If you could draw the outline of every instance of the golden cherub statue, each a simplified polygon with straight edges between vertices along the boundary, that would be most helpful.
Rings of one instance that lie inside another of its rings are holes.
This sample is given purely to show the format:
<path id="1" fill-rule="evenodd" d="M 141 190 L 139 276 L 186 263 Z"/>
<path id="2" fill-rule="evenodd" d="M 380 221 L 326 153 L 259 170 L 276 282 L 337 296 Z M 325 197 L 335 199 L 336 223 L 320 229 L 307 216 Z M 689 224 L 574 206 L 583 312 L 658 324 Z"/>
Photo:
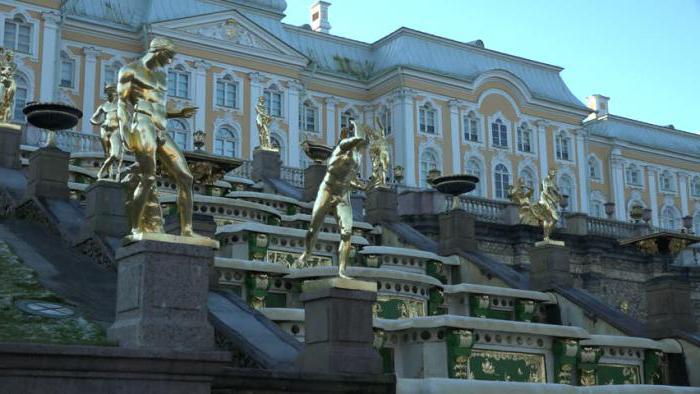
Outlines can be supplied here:
<path id="1" fill-rule="evenodd" d="M 100 138 L 104 153 L 105 160 L 97 175 L 98 179 L 102 179 L 106 178 L 105 173 L 108 169 L 109 173 L 108 179 L 118 181 L 123 159 L 123 150 L 121 136 L 119 130 L 119 119 L 117 113 L 116 86 L 113 84 L 107 84 L 103 90 L 107 96 L 107 101 L 100 105 L 90 119 L 91 124 L 100 126 Z M 115 168 L 116 163 L 116 172 Z"/>
<path id="2" fill-rule="evenodd" d="M 193 177 L 187 165 L 184 155 L 166 132 L 167 118 L 189 118 L 195 114 L 197 107 L 186 107 L 178 111 L 169 112 L 167 108 L 167 75 L 164 68 L 171 62 L 175 54 L 174 44 L 166 38 L 156 37 L 151 42 L 147 53 L 141 58 L 119 69 L 117 92 L 118 99 L 117 110 L 121 136 L 127 149 L 135 154 L 136 164 L 129 167 L 129 181 L 134 187 L 127 197 L 127 213 L 132 234 L 126 239 L 134 240 L 145 239 L 149 233 L 161 234 L 151 238 L 168 239 L 163 236 L 162 219 L 155 188 L 158 162 L 177 185 L 177 208 L 180 218 L 181 236 L 192 238 L 187 242 L 214 247 L 215 241 L 195 234 L 192 227 L 193 197 Z"/>
<path id="3" fill-rule="evenodd" d="M 347 262 L 350 254 L 353 222 L 352 207 L 350 201 L 350 193 L 353 188 L 367 191 L 377 184 L 373 183 L 366 184 L 358 178 L 360 168 L 361 156 L 360 150 L 368 144 L 366 133 L 368 126 L 358 127 L 352 119 L 347 134 L 335 147 L 328 161 L 328 167 L 324 178 L 319 187 L 312 212 L 310 225 L 305 237 L 305 250 L 295 264 L 300 267 L 305 266 L 317 238 L 325 217 L 329 213 L 334 214 L 339 229 L 341 239 L 338 252 L 339 266 L 339 276 L 343 278 L 349 278 L 346 273 Z"/>
<path id="4" fill-rule="evenodd" d="M 265 96 L 260 96 L 258 100 L 258 104 L 256 106 L 256 120 L 258 131 L 259 138 L 260 142 L 260 149 L 264 150 L 273 151 L 277 151 L 277 149 L 272 145 L 270 136 L 269 127 L 272 121 L 272 117 L 268 114 L 265 105 Z"/>
<path id="5" fill-rule="evenodd" d="M 12 110 L 16 88 L 15 75 L 16 65 L 14 61 L 14 53 L 10 50 L 0 48 L 0 122 L 7 122 L 11 120 L 12 116 Z"/>
<path id="6" fill-rule="evenodd" d="M 560 194 L 555 181 L 556 172 L 553 169 L 542 182 L 541 186 L 542 188 L 538 202 L 532 204 L 531 199 L 533 191 L 530 187 L 526 186 L 520 177 L 515 184 L 509 188 L 509 199 L 520 206 L 519 215 L 521 223 L 539 226 L 543 226 L 544 238 L 544 242 L 563 245 L 562 241 L 554 241 L 550 239 L 551 234 L 559 218 L 558 206 L 560 199 Z"/>
<path id="7" fill-rule="evenodd" d="M 383 125 L 378 117 L 375 118 L 376 129 L 367 127 L 367 129 L 370 142 L 369 149 L 370 156 L 372 163 L 372 172 L 371 181 L 376 182 L 377 187 L 385 187 L 389 166 L 389 147 Z"/>

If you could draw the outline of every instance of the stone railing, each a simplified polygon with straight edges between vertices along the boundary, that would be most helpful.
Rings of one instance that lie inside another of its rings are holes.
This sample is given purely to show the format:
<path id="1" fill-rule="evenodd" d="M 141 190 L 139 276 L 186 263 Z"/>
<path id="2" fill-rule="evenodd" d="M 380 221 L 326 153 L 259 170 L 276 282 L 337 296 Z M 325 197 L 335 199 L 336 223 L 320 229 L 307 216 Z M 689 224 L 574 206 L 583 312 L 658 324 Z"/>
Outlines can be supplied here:
<path id="1" fill-rule="evenodd" d="M 460 196 L 460 205 L 462 209 L 474 215 L 478 218 L 483 221 L 497 223 L 503 223 L 507 220 L 505 216 L 507 207 L 512 204 L 506 202 L 491 200 L 483 198 L 468 196 Z M 446 203 L 448 203 L 452 200 L 452 196 L 446 196 Z"/>
<path id="2" fill-rule="evenodd" d="M 239 177 L 250 179 L 251 178 L 252 168 L 252 161 L 248 160 L 242 160 L 242 162 L 240 166 L 228 173 L 229 175 Z"/>
<path id="3" fill-rule="evenodd" d="M 620 239 L 628 238 L 639 235 L 640 229 L 643 225 L 607 219 L 588 216 L 586 220 L 587 224 L 587 230 L 588 234 L 608 237 Z"/>
<path id="4" fill-rule="evenodd" d="M 102 152 L 102 147 L 98 136 L 93 134 L 88 134 L 65 130 L 56 132 L 56 139 L 58 147 L 63 150 L 69 152 Z M 22 144 L 39 147 L 45 145 L 47 139 L 48 131 L 27 125 L 23 130 Z"/>
<path id="5" fill-rule="evenodd" d="M 298 187 L 304 187 L 304 169 L 292 167 L 282 166 L 280 176 L 282 180 L 286 181 L 292 185 Z"/>

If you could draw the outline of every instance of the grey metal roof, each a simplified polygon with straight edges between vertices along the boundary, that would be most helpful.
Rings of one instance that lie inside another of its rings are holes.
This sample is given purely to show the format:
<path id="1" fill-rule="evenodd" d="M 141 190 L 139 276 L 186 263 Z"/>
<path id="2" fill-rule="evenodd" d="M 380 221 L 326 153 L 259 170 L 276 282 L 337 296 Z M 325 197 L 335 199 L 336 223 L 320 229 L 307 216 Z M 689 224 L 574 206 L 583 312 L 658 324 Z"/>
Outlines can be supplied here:
<path id="1" fill-rule="evenodd" d="M 663 149 L 669 151 L 688 155 L 695 158 L 700 158 L 700 135 L 692 133 L 649 124 L 613 115 L 608 115 L 599 119 L 590 121 L 584 123 L 584 128 L 589 131 L 591 135 L 623 141 L 655 149 Z"/>

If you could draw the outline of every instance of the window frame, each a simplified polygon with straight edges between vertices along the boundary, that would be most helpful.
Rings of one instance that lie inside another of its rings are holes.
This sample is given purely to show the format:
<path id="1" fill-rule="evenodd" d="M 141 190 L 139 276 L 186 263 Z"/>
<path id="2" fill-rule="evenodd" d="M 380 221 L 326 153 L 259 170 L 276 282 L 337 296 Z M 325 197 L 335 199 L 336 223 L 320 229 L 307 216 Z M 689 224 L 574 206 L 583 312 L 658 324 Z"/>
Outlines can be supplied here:
<path id="1" fill-rule="evenodd" d="M 236 110 L 240 109 L 239 98 L 241 93 L 240 90 L 240 85 L 239 81 L 229 74 L 224 74 L 226 75 L 216 77 L 214 83 L 214 103 L 216 107 L 228 110 Z M 227 89 L 229 86 L 233 88 L 232 96 L 230 106 L 227 99 Z M 223 96 L 220 96 L 219 88 L 219 84 L 223 85 Z M 220 103 L 220 98 L 222 99 Z"/>
<path id="2" fill-rule="evenodd" d="M 419 157 L 420 158 L 419 165 L 419 183 L 421 187 L 427 187 L 427 178 L 430 171 L 434 169 L 440 170 L 442 173 L 442 162 L 441 164 L 442 157 L 440 152 L 435 149 L 431 147 L 427 147 L 422 149 Z M 424 170 L 424 156 L 429 155 L 433 156 L 435 164 L 432 168 L 429 168 L 431 163 L 427 163 Z"/>
<path id="3" fill-rule="evenodd" d="M 179 119 L 168 119 L 166 126 L 166 131 L 175 144 L 183 151 L 191 150 L 190 145 L 192 141 L 192 131 L 188 129 L 188 125 L 186 122 Z M 178 132 L 182 132 L 185 137 L 184 146 L 178 145 Z M 175 128 L 167 127 L 168 124 L 174 124 L 172 123 L 182 126 L 182 128 Z"/>
<path id="4" fill-rule="evenodd" d="M 379 118 L 384 128 L 385 137 L 386 136 L 390 135 L 392 132 L 392 112 L 390 106 L 382 106 L 379 112 Z"/>
<path id="5" fill-rule="evenodd" d="M 26 103 L 32 100 L 32 88 L 29 79 L 23 75 L 16 73 L 15 76 L 15 94 L 13 99 L 13 103 L 12 120 L 15 122 L 26 123 L 26 117 L 22 111 L 22 110 Z M 23 105 L 17 105 L 18 99 L 22 96 L 19 94 L 21 90 L 24 90 L 24 98 Z M 20 84 L 20 81 L 23 81 L 23 84 Z"/>
<path id="6" fill-rule="evenodd" d="M 484 168 L 482 160 L 476 157 L 469 157 L 466 161 L 464 170 L 466 174 L 475 176 L 479 178 L 479 182 L 477 182 L 475 187 L 472 192 L 467 193 L 477 197 L 485 197 L 483 192 L 484 188 L 484 184 L 483 169 Z M 478 171 L 474 171 L 470 170 L 470 163 L 475 163 L 478 168 Z"/>
<path id="7" fill-rule="evenodd" d="M 77 89 L 76 68 L 77 61 L 71 57 L 67 52 L 61 51 L 60 57 L 59 70 L 58 87 L 62 88 L 71 89 Z M 64 85 L 63 72 L 64 74 L 64 65 L 69 64 L 71 68 L 70 73 L 71 75 L 67 85 Z"/>
<path id="8" fill-rule="evenodd" d="M 37 48 L 35 48 L 37 37 L 35 38 L 36 24 L 22 14 L 16 14 L 13 16 L 4 18 L 3 31 L 2 29 L 3 37 L 2 46 L 10 49 L 17 54 L 21 54 L 35 56 Z M 30 30 L 27 35 L 28 39 L 26 52 L 19 49 L 19 33 L 22 26 L 26 27 Z M 7 28 L 8 24 L 14 25 L 14 33 L 13 42 L 11 46 L 6 45 L 7 37 Z"/>
<path id="9" fill-rule="evenodd" d="M 526 122 L 522 122 L 517 128 L 516 132 L 517 146 L 517 150 L 522 153 L 535 154 L 535 145 L 533 139 L 533 130 Z M 526 133 L 528 137 L 526 142 L 523 137 Z M 528 150 L 523 149 L 527 144 Z"/>
<path id="10" fill-rule="evenodd" d="M 643 187 L 643 179 L 642 181 L 643 176 L 640 167 L 633 163 L 629 163 L 625 168 L 625 184 L 631 186 L 639 187 Z M 636 169 L 635 173 L 637 174 L 638 182 L 636 183 L 632 182 L 630 175 L 630 169 L 632 168 Z"/>
<path id="11" fill-rule="evenodd" d="M 501 117 L 498 117 L 490 123 L 491 146 L 501 149 L 510 149 L 508 125 Z M 505 143 L 502 141 L 505 140 Z"/>
<path id="12" fill-rule="evenodd" d="M 561 161 L 569 162 L 573 162 L 572 154 L 573 148 L 573 140 L 566 132 L 560 131 L 555 138 L 555 159 Z"/>
<path id="13" fill-rule="evenodd" d="M 300 128 L 303 132 L 313 133 L 317 134 L 320 133 L 320 126 L 319 117 L 320 113 L 319 109 L 311 100 L 307 99 L 302 104 L 300 114 L 299 124 Z M 307 129 L 309 118 L 309 113 L 313 113 L 313 124 L 311 129 Z"/>
<path id="14" fill-rule="evenodd" d="M 470 111 L 462 116 L 462 141 L 466 143 L 470 143 L 479 144 L 483 143 L 483 139 L 481 133 L 480 117 L 478 117 L 474 111 Z M 473 137 L 477 137 L 474 140 Z"/>
<path id="15" fill-rule="evenodd" d="M 431 135 L 440 135 L 438 128 L 438 115 L 437 109 L 428 102 L 424 104 L 419 107 L 419 114 L 418 118 L 419 122 L 419 132 L 424 134 Z M 429 120 L 430 120 L 432 124 L 428 124 Z M 432 127 L 432 131 L 428 131 L 431 129 Z"/>
<path id="16" fill-rule="evenodd" d="M 271 86 L 263 90 L 263 95 L 265 98 L 265 108 L 268 114 L 269 115 L 276 118 L 281 118 L 284 116 L 283 107 L 283 97 L 282 92 L 278 89 L 276 85 L 271 85 Z M 275 98 L 279 99 L 277 105 L 275 100 Z"/>
<path id="17" fill-rule="evenodd" d="M 494 193 L 494 199 L 503 200 L 508 200 L 508 190 L 511 185 L 511 172 L 505 164 L 501 163 L 497 163 L 494 167 L 493 174 L 493 179 L 494 183 L 493 187 Z M 499 172 L 499 167 L 502 167 L 506 172 Z M 501 195 L 499 195 L 499 185 L 500 189 Z M 504 176 L 505 178 L 505 185 L 504 182 Z"/>
<path id="18" fill-rule="evenodd" d="M 221 125 L 216 130 L 213 143 L 213 154 L 219 156 L 223 157 L 238 158 L 240 149 L 240 136 L 236 128 L 228 125 Z M 232 143 L 232 155 L 227 155 L 226 143 Z M 231 138 L 222 137 L 223 133 L 227 133 Z"/>
<path id="19" fill-rule="evenodd" d="M 190 99 L 191 95 L 191 80 L 192 82 L 191 74 L 183 65 L 177 65 L 170 68 L 167 73 L 167 89 L 168 97 L 171 98 Z M 181 78 L 185 78 L 186 85 L 184 95 L 181 95 L 180 85 L 181 83 Z M 174 88 L 175 94 L 171 94 L 171 76 L 175 77 Z"/>

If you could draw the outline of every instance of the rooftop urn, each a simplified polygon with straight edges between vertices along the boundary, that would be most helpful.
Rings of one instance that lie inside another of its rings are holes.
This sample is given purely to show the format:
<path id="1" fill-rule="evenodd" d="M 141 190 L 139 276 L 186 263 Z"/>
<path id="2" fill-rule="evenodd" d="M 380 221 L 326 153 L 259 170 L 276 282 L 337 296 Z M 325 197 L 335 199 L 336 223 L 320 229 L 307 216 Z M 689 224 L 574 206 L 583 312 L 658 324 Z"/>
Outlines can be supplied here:
<path id="1" fill-rule="evenodd" d="M 633 221 L 635 223 L 639 223 L 640 221 L 643 217 L 644 213 L 644 208 L 640 205 L 636 204 L 631 207 L 630 213 L 630 217 Z"/>
<path id="2" fill-rule="evenodd" d="M 463 174 L 456 174 L 458 175 L 440 176 L 430 179 L 429 184 L 443 194 L 449 194 L 453 196 L 451 205 L 447 210 L 456 210 L 460 208 L 460 202 L 459 195 L 473 191 L 479 181 L 479 178 L 475 176 Z"/>
<path id="3" fill-rule="evenodd" d="M 605 210 L 605 212 L 608 217 L 608 219 L 611 219 L 615 211 L 615 203 L 613 202 L 608 202 L 604 204 Z"/>
<path id="4" fill-rule="evenodd" d="M 652 210 L 648 208 L 644 208 L 646 209 L 643 209 L 642 218 L 642 220 L 646 223 L 648 223 L 651 219 Z"/>
<path id="5" fill-rule="evenodd" d="M 312 142 L 308 140 L 302 142 L 301 146 L 306 155 L 313 160 L 316 164 L 321 164 L 330 157 L 333 151 L 333 148 L 323 144 Z"/>
<path id="6" fill-rule="evenodd" d="M 55 103 L 47 102 L 43 103 L 39 102 L 29 102 L 22 110 L 30 124 L 38 128 L 49 130 L 45 147 L 56 148 L 56 138 L 55 131 L 71 129 L 76 125 L 83 115 L 81 110 L 72 106 L 60 103 Z"/>

